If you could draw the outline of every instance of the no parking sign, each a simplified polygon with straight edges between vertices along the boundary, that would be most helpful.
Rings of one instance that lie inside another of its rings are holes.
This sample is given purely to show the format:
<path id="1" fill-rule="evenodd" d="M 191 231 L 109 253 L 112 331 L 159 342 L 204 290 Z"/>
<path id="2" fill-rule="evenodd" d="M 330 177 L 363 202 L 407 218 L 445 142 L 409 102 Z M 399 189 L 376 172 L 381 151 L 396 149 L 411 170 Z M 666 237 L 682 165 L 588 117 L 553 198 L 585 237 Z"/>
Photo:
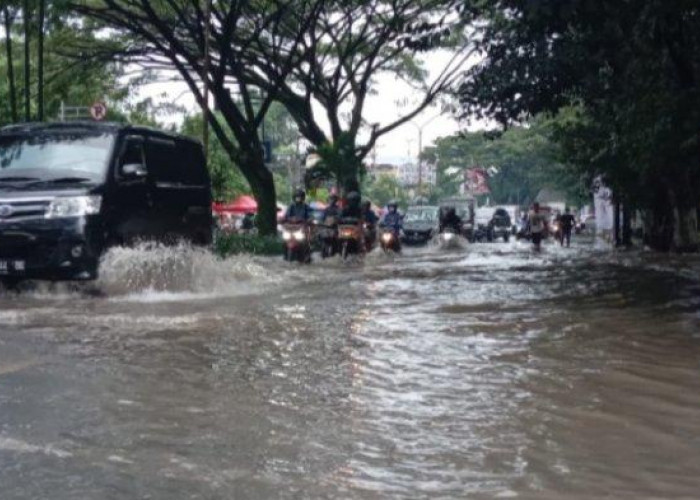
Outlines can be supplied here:
<path id="1" fill-rule="evenodd" d="M 107 105 L 103 102 L 99 101 L 95 103 L 90 107 L 90 113 L 93 119 L 97 121 L 101 121 L 106 117 L 107 111 Z"/>

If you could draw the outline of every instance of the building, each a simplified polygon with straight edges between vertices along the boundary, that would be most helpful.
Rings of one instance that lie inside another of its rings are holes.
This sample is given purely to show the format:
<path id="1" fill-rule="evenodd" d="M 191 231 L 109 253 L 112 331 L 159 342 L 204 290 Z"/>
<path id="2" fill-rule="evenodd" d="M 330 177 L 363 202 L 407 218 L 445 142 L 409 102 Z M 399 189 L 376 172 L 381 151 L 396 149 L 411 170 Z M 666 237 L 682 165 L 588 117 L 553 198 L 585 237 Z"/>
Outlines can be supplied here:
<path id="1" fill-rule="evenodd" d="M 419 180 L 425 185 L 436 185 L 437 177 L 437 168 L 433 165 L 423 164 L 422 169 L 419 169 L 418 165 L 411 163 L 404 163 L 398 167 L 398 179 L 400 184 L 404 186 L 415 186 L 419 184 Z"/>
<path id="2" fill-rule="evenodd" d="M 380 177 L 388 177 L 398 179 L 399 173 L 399 167 L 395 165 L 387 163 L 382 163 L 368 166 L 368 172 L 372 179 L 376 179 Z"/>

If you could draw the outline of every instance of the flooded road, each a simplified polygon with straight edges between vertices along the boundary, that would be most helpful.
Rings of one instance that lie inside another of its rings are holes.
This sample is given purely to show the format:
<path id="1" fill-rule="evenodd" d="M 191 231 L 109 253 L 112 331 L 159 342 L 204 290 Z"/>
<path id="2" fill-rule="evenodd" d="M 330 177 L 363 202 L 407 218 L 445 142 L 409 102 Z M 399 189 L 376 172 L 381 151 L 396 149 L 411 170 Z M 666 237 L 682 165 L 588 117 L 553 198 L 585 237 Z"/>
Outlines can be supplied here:
<path id="1" fill-rule="evenodd" d="M 0 293 L 0 480 L 2 500 L 37 498 L 67 499 L 427 498 L 697 498 L 700 484 L 700 266 L 698 258 L 595 251 L 585 243 L 569 250 L 549 246 L 537 256 L 526 244 L 478 244 L 450 254 L 433 248 L 409 249 L 399 259 L 371 254 L 364 264 L 316 263 L 310 267 L 287 266 L 277 260 L 236 258 L 221 262 L 204 253 L 185 249 L 119 250 L 108 256 L 100 283 L 86 288 L 44 285 L 20 294 Z"/>

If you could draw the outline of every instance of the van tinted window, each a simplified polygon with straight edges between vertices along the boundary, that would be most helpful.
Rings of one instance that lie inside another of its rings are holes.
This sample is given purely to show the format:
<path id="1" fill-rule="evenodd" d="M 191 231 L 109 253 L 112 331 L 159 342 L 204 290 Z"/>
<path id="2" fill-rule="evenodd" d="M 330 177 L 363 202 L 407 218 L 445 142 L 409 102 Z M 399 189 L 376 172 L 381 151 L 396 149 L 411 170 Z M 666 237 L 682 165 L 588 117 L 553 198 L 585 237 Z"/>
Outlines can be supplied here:
<path id="1" fill-rule="evenodd" d="M 140 164 L 144 165 L 145 161 L 143 149 L 144 142 L 142 137 L 126 137 L 122 154 L 119 160 L 120 167 L 129 164 Z"/>
<path id="2" fill-rule="evenodd" d="M 179 146 L 182 170 L 182 182 L 189 185 L 205 185 L 209 183 L 209 176 L 206 168 L 206 164 L 202 148 L 198 144 L 187 141 L 180 141 Z"/>
<path id="3" fill-rule="evenodd" d="M 155 138 L 149 138 L 146 144 L 146 158 L 148 169 L 154 178 L 155 182 L 172 183 L 177 183 L 181 182 L 181 164 L 182 160 L 178 154 L 178 149 L 174 140 Z"/>

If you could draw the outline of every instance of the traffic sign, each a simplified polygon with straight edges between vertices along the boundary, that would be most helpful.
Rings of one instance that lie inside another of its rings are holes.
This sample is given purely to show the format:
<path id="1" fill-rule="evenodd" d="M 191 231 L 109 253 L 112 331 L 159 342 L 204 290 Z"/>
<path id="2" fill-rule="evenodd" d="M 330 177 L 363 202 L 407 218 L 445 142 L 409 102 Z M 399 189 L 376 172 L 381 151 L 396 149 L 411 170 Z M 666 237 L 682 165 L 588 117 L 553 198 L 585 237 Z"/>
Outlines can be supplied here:
<path id="1" fill-rule="evenodd" d="M 95 103 L 90 107 L 90 113 L 93 119 L 97 121 L 101 121 L 106 117 L 107 111 L 107 105 L 103 102 L 99 101 Z"/>

